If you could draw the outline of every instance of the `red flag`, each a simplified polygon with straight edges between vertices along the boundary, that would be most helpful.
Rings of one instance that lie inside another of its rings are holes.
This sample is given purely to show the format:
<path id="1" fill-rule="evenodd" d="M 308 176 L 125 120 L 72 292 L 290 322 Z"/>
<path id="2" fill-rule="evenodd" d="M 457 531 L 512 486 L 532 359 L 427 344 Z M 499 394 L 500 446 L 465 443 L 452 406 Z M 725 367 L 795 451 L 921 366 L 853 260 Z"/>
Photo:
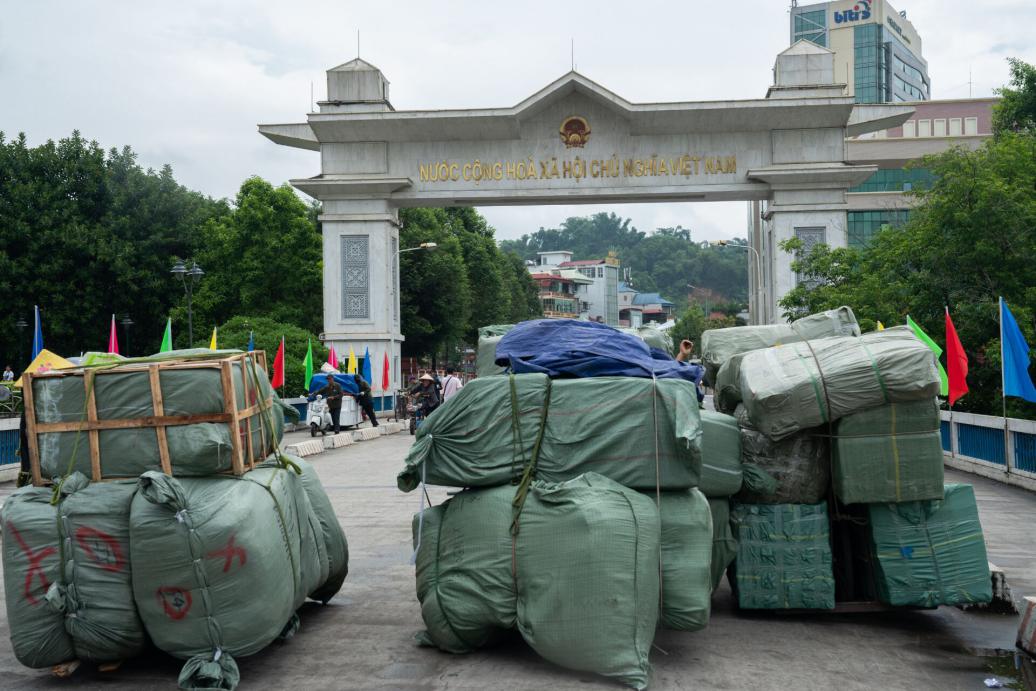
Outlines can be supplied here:
<path id="1" fill-rule="evenodd" d="M 282 339 L 273 364 L 273 372 L 271 384 L 273 388 L 283 387 L 285 382 L 284 367 L 284 360 L 285 356 L 284 349 L 284 339 L 282 335 Z"/>
<path id="2" fill-rule="evenodd" d="M 948 400 L 950 406 L 969 391 L 966 380 L 968 369 L 968 362 L 967 357 L 956 331 L 947 306 L 946 311 L 946 344 L 948 387 Z"/>
<path id="3" fill-rule="evenodd" d="M 390 376 L 389 371 L 390 365 L 387 350 L 384 355 L 383 365 L 382 388 L 383 391 L 388 391 L 390 384 Z"/>
<path id="4" fill-rule="evenodd" d="M 327 362 L 336 369 L 338 368 L 338 361 L 334 346 L 331 343 L 329 350 L 329 354 Z"/>
<path id="5" fill-rule="evenodd" d="M 108 353 L 119 354 L 119 348 L 117 336 L 115 316 L 113 313 L 110 326 L 110 332 L 108 348 Z"/>

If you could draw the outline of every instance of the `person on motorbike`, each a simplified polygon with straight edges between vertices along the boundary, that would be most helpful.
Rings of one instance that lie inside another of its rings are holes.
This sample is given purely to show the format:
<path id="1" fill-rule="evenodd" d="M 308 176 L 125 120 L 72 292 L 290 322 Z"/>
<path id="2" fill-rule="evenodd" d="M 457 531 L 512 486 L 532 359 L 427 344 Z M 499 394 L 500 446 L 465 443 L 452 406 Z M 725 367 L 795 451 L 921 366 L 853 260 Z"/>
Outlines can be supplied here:
<path id="1" fill-rule="evenodd" d="M 426 373 L 420 377 L 417 385 L 411 389 L 410 393 L 414 395 L 421 408 L 423 416 L 427 416 L 441 404 L 441 399 L 438 387 L 434 378 L 430 374 Z"/>

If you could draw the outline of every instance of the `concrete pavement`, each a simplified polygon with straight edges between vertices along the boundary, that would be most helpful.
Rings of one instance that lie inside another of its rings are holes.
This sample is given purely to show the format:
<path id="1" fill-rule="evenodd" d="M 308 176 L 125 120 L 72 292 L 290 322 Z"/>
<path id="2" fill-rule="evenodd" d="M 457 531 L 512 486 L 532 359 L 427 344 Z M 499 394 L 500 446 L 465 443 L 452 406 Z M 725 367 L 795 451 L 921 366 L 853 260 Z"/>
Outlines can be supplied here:
<path id="1" fill-rule="evenodd" d="M 331 497 L 350 544 L 350 574 L 340 594 L 328 605 L 307 604 L 301 613 L 302 627 L 294 638 L 239 661 L 243 689 L 614 689 L 622 686 L 591 675 L 566 671 L 538 658 L 517 636 L 506 645 L 460 657 L 416 646 L 412 635 L 422 628 L 410 557 L 410 518 L 419 507 L 418 493 L 401 494 L 394 480 L 412 438 L 404 432 L 310 456 Z M 1017 622 L 1015 617 L 966 613 L 950 608 L 863 615 L 748 615 L 736 613 L 725 582 L 714 598 L 713 618 L 707 630 L 694 633 L 659 631 L 653 653 L 653 689 L 939 689 L 943 691 L 981 689 L 989 673 L 988 660 L 967 651 L 1010 647 Z M 959 473 L 947 473 L 948 481 L 968 481 L 975 485 L 992 561 L 1006 568 L 1016 595 L 1036 592 L 1036 574 L 1028 516 L 1036 515 L 1036 495 Z M 0 609 L 0 687 L 7 689 L 174 689 L 181 662 L 156 652 L 127 662 L 116 672 L 102 675 L 86 668 L 72 680 L 53 679 L 47 670 L 24 669 L 14 658 L 8 638 L 6 613 Z M 434 503 L 447 498 L 444 488 L 428 488 Z M 0 485 L 0 500 L 13 488 Z"/>

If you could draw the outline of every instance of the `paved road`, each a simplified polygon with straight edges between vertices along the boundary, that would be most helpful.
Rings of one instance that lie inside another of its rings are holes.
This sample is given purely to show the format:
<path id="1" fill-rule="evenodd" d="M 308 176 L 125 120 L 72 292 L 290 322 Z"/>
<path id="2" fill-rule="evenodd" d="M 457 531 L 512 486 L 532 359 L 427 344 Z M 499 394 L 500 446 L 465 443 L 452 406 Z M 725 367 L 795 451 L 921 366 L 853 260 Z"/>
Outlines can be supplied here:
<path id="1" fill-rule="evenodd" d="M 410 517 L 418 508 L 418 496 L 397 492 L 394 479 L 412 438 L 402 433 L 317 456 L 314 461 L 351 543 L 350 575 L 341 593 L 327 606 L 308 604 L 302 612 L 302 628 L 292 641 L 275 644 L 256 656 L 240 660 L 243 689 L 617 689 L 618 685 L 587 674 L 568 672 L 541 660 L 518 639 L 500 647 L 459 657 L 415 646 L 412 636 L 422 628 L 410 557 Z M 726 584 L 715 595 L 712 621 L 706 630 L 694 633 L 659 631 L 653 656 L 653 689 L 787 689 L 806 690 L 903 689 L 978 690 L 989 675 L 987 660 L 966 652 L 967 648 L 1011 647 L 1016 618 L 964 613 L 951 609 L 871 615 L 751 616 L 736 613 Z M 950 481 L 971 480 L 976 486 L 992 561 L 1007 567 L 1017 592 L 1036 593 L 1036 565 L 1032 554 L 1031 517 L 1036 515 L 1036 495 L 958 473 L 948 473 Z M 103 676 L 82 670 L 77 683 L 53 679 L 46 671 L 25 669 L 12 658 L 4 612 L 0 612 L 0 687 L 6 689 L 173 689 L 181 663 L 156 652 L 125 663 L 119 671 Z M 444 489 L 430 489 L 434 503 L 447 497 Z M 11 490 L 0 485 L 0 498 Z"/>

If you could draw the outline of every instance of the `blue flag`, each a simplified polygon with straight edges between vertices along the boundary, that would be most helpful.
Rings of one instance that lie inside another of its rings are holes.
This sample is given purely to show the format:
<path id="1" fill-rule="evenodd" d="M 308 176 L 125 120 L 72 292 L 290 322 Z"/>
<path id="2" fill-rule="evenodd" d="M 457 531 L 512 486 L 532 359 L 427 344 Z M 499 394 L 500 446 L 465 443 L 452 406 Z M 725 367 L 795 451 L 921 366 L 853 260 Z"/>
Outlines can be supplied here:
<path id="1" fill-rule="evenodd" d="M 35 308 L 35 327 L 31 358 L 30 359 L 30 363 L 34 360 L 44 348 L 41 322 L 38 304 Z"/>
<path id="2" fill-rule="evenodd" d="M 372 381 L 372 367 L 370 359 L 369 349 L 365 347 L 365 350 L 361 374 L 366 381 L 370 384 Z"/>
<path id="3" fill-rule="evenodd" d="M 254 332 L 250 330 L 249 341 L 246 349 L 250 352 L 254 351 L 255 348 L 254 343 Z"/>
<path id="4" fill-rule="evenodd" d="M 1001 335 L 1002 342 L 1004 395 L 1022 398 L 1031 402 L 1036 402 L 1036 389 L 1028 373 L 1028 369 L 1030 362 L 1029 353 L 1030 349 L 1016 321 L 1004 300 L 1000 297 Z"/>

